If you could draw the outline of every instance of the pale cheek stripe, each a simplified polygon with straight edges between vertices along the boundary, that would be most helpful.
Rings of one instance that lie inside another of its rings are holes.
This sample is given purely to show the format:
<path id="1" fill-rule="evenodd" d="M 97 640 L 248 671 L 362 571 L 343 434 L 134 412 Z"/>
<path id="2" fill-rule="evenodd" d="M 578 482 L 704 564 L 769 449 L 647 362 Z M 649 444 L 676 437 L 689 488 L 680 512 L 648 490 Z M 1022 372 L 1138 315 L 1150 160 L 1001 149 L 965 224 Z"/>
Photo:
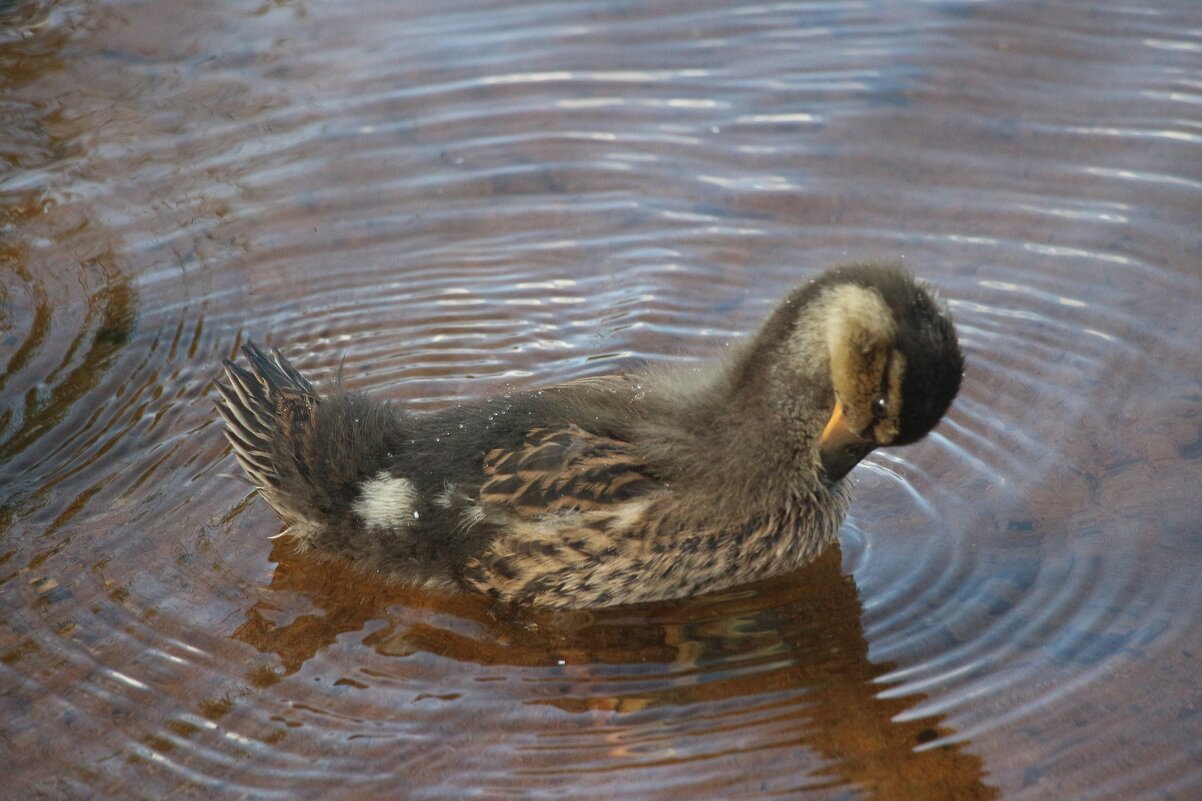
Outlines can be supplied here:
<path id="1" fill-rule="evenodd" d="M 889 401 L 891 413 L 887 419 L 888 425 L 888 442 L 892 442 L 897 436 L 900 430 L 900 415 L 903 403 L 901 386 L 907 365 L 905 355 L 899 350 L 895 350 L 890 364 L 889 385 Z"/>

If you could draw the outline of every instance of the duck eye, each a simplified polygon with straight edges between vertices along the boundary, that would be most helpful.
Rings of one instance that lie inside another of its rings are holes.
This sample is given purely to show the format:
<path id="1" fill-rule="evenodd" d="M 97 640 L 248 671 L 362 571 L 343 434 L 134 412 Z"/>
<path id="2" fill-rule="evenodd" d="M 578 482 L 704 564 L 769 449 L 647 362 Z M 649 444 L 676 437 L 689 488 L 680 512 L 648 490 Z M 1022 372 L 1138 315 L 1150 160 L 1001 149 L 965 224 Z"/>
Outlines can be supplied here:
<path id="1" fill-rule="evenodd" d="M 873 402 L 871 406 L 871 411 L 875 419 L 878 420 L 882 419 L 885 415 L 887 411 L 887 400 L 883 397 L 878 397 Z"/>

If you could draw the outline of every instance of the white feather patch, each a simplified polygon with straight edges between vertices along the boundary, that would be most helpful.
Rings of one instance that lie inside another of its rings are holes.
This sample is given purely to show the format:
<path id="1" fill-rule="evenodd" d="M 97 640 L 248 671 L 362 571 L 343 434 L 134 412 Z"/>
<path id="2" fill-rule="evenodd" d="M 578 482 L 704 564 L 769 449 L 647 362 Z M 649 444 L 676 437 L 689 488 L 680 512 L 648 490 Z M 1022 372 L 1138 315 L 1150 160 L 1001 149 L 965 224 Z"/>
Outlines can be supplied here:
<path id="1" fill-rule="evenodd" d="M 363 483 L 359 497 L 352 506 L 352 510 L 371 528 L 398 528 L 414 522 L 418 517 L 415 508 L 418 498 L 418 494 L 414 485 L 409 479 L 392 476 L 388 471 L 381 471 L 376 477 Z"/>

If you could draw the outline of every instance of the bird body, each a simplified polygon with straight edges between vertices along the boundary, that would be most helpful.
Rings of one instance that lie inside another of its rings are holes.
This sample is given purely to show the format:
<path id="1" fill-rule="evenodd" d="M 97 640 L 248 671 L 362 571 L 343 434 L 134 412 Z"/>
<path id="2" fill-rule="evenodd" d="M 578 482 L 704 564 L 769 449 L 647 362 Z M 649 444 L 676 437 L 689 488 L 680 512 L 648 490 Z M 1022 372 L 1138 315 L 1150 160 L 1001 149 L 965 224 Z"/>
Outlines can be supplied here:
<path id="1" fill-rule="evenodd" d="M 963 365 L 950 317 L 932 293 L 898 268 L 864 265 L 838 268 L 793 291 L 754 337 L 734 347 L 724 359 L 702 368 L 675 368 L 582 379 L 538 390 L 508 393 L 418 416 L 337 387 L 323 397 L 277 350 L 270 356 L 249 343 L 242 349 L 251 369 L 228 363 L 219 406 L 236 456 L 261 494 L 285 520 L 298 546 L 340 555 L 401 581 L 467 586 L 506 601 L 556 607 L 591 607 L 683 597 L 785 572 L 813 559 L 834 540 L 851 498 L 845 474 L 872 447 L 914 441 L 931 429 L 955 396 Z"/>

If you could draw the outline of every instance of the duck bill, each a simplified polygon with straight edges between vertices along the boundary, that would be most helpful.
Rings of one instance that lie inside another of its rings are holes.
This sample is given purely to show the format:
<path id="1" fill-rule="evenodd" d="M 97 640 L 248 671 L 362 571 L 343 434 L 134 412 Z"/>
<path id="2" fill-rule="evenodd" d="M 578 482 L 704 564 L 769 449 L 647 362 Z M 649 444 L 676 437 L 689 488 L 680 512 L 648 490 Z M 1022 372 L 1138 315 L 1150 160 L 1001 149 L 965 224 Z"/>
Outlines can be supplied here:
<path id="1" fill-rule="evenodd" d="M 841 403 L 837 400 L 831 416 L 822 433 L 819 444 L 820 459 L 828 481 L 832 483 L 839 481 L 875 447 L 876 442 L 865 439 L 850 430 L 845 419 Z"/>

